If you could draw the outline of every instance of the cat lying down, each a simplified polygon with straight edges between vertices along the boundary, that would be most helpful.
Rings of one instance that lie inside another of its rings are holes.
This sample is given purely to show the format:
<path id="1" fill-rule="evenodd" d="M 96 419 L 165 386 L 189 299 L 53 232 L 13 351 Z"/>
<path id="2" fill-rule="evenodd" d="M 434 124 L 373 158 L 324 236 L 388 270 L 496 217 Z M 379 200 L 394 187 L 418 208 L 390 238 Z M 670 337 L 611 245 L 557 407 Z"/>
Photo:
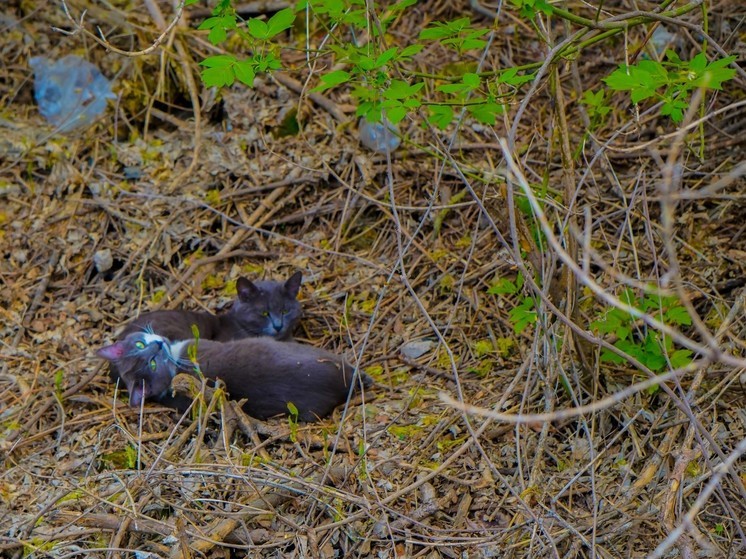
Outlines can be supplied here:
<path id="1" fill-rule="evenodd" d="M 217 315 L 207 312 L 180 310 L 168 310 L 148 312 L 142 314 L 128 323 L 117 338 L 122 339 L 132 332 L 141 331 L 146 327 L 157 334 L 170 339 L 188 339 L 193 337 L 192 325 L 197 325 L 201 338 L 219 341 L 225 341 L 249 337 L 268 336 L 283 340 L 290 339 L 301 318 L 301 308 L 297 298 L 301 283 L 302 273 L 297 271 L 284 282 L 269 280 L 253 282 L 241 276 L 236 283 L 237 297 L 228 311 Z"/>
<path id="2" fill-rule="evenodd" d="M 188 357 L 188 346 L 197 344 L 196 355 L 199 369 L 206 378 L 223 380 L 230 396 L 235 399 L 248 399 L 243 408 L 249 415 L 261 419 L 288 413 L 288 402 L 297 407 L 299 420 L 313 421 L 329 414 L 334 408 L 347 400 L 350 390 L 372 386 L 372 379 L 362 371 L 358 371 L 342 357 L 316 347 L 293 342 L 283 342 L 268 337 L 250 338 L 225 342 L 187 340 L 174 342 L 156 334 L 145 332 L 133 332 L 114 344 L 101 348 L 97 354 L 115 364 L 129 392 L 131 406 L 139 406 L 145 400 L 156 400 L 168 405 L 171 382 L 178 371 L 195 374 L 195 367 Z"/>
<path id="3" fill-rule="evenodd" d="M 192 326 L 197 327 L 200 338 L 218 341 L 227 341 L 250 337 L 269 336 L 282 340 L 290 339 L 295 328 L 299 323 L 302 313 L 300 304 L 297 299 L 302 277 L 301 272 L 296 272 L 283 282 L 269 280 L 253 282 L 243 277 L 239 278 L 236 283 L 237 297 L 228 311 L 217 315 L 205 312 L 182 310 L 169 310 L 146 312 L 129 322 L 116 339 L 123 340 L 133 332 L 151 332 L 172 340 L 190 339 L 194 337 Z M 116 361 L 110 363 L 110 378 L 115 381 L 122 376 Z"/>

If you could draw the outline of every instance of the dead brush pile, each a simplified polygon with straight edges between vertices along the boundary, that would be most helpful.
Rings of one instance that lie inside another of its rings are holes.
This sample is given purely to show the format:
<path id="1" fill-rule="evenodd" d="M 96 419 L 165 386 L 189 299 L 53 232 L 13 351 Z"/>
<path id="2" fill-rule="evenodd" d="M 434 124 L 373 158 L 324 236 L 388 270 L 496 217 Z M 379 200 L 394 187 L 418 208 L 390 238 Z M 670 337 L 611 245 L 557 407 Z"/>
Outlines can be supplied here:
<path id="1" fill-rule="evenodd" d="M 746 277 L 745 72 L 688 103 L 680 126 L 647 105 L 631 106 L 629 94 L 607 92 L 608 115 L 592 123 L 582 93 L 595 89 L 654 28 L 633 25 L 624 39 L 586 44 L 579 55 L 544 67 L 539 78 L 518 88 L 494 127 L 466 118 L 440 132 L 411 117 L 400 124 L 407 141 L 388 158 L 360 146 L 352 102 L 344 86 L 310 97 L 304 53 L 283 53 L 286 73 L 260 77 L 253 89 L 238 84 L 216 93 L 200 84 L 198 62 L 213 51 L 196 27 L 205 15 L 182 21 L 147 55 L 129 58 L 105 49 L 83 32 L 67 36 L 50 28 L 75 29 L 58 3 L 9 2 L 0 16 L 0 107 L 0 314 L 0 555 L 8 557 L 150 557 L 604 557 L 743 557 L 746 512 L 744 306 Z M 285 277 L 297 269 L 305 274 L 300 296 L 305 312 L 299 339 L 346 355 L 376 378 L 376 387 L 316 424 L 253 420 L 217 391 L 197 392 L 195 407 L 184 416 L 153 404 L 131 410 L 94 354 L 127 319 L 156 308 L 222 309 L 233 296 L 236 277 Z M 95 63 L 114 82 L 118 98 L 95 126 L 55 135 L 36 109 L 28 57 L 41 54 L 55 58 L 74 52 Z M 487 48 L 463 56 L 435 47 L 419 52 L 411 69 L 427 74 L 483 58 L 483 71 L 546 61 L 547 51 L 526 19 L 505 7 Z M 102 31 L 117 48 L 134 52 L 152 44 L 173 17 L 171 2 L 68 3 L 73 20 Z M 491 28 L 485 3 L 419 2 L 392 27 L 385 40 L 407 44 L 429 22 L 469 16 L 478 27 Z M 708 4 L 709 38 L 744 64 L 744 12 L 738 1 Z M 702 11 L 696 10 L 667 25 L 678 34 L 683 60 L 701 46 Z M 612 15 L 655 9 L 657 2 L 604 4 Z M 546 31 L 556 43 L 571 31 L 556 17 Z M 565 9 L 594 18 L 587 5 L 572 1 Z M 284 133 L 296 110 L 301 131 Z"/>

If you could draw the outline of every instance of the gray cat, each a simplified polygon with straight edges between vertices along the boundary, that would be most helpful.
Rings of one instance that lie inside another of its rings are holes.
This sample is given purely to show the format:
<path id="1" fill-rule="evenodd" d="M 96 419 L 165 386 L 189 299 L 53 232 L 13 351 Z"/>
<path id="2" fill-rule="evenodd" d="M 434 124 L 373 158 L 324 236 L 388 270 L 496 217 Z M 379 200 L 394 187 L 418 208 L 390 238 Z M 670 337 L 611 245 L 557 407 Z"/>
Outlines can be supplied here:
<path id="1" fill-rule="evenodd" d="M 241 276 L 236 283 L 237 297 L 228 311 L 217 315 L 205 312 L 182 310 L 168 310 L 148 312 L 129 322 L 116 339 L 123 340 L 131 333 L 146 332 L 177 340 L 190 339 L 194 337 L 192 326 L 197 326 L 199 338 L 220 341 L 229 341 L 248 337 L 267 336 L 282 340 L 289 339 L 300 320 L 302 313 L 300 304 L 297 300 L 302 275 L 299 270 L 284 282 L 272 281 L 261 281 L 253 282 Z M 124 376 L 117 359 L 110 362 L 110 378 L 115 382 Z"/>
<path id="2" fill-rule="evenodd" d="M 288 403 L 294 403 L 301 421 L 313 421 L 329 414 L 338 405 L 345 402 L 351 387 L 358 383 L 355 368 L 342 357 L 312 346 L 264 337 L 250 338 L 222 343 L 201 339 L 197 343 L 196 355 L 199 369 L 206 378 L 223 380 L 232 399 L 247 399 L 244 409 L 249 415 L 261 419 L 288 413 Z M 159 335 L 143 332 L 134 332 L 118 342 L 98 350 L 98 355 L 112 362 L 116 362 L 130 395 L 130 406 L 139 406 L 143 400 L 155 399 L 167 404 L 182 407 L 177 401 L 169 400 L 169 388 L 176 373 L 180 371 L 196 374 L 195 367 L 188 358 L 188 347 L 196 342 L 189 340 L 172 342 Z M 372 386 L 372 379 L 361 371 L 357 373 L 364 387 Z"/>
<path id="3" fill-rule="evenodd" d="M 170 310 L 147 312 L 128 323 L 124 330 L 119 334 L 118 339 L 122 339 L 131 333 L 148 328 L 154 333 L 170 339 L 189 339 L 193 337 L 192 325 L 196 325 L 201 338 L 218 341 L 228 341 L 247 337 L 268 336 L 283 340 L 290 339 L 293 331 L 300 320 L 302 314 L 300 304 L 297 299 L 302 277 L 301 272 L 296 272 L 284 282 L 270 281 L 261 281 L 253 282 L 241 276 L 236 282 L 237 298 L 227 312 L 215 315 L 207 312 L 180 310 Z"/>

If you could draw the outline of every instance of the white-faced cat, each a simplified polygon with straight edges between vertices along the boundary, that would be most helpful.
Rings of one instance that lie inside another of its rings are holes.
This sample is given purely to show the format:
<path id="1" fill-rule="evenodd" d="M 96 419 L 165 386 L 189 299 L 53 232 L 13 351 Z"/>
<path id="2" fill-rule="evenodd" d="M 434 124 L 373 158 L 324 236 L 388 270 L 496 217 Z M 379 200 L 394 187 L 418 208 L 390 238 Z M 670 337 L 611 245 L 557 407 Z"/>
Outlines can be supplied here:
<path id="1" fill-rule="evenodd" d="M 164 349 L 164 338 L 148 332 L 133 332 L 113 344 L 103 347 L 97 351 L 97 355 L 109 361 L 112 373 L 116 369 L 128 391 L 130 405 L 138 408 L 145 399 L 167 399 L 173 376 L 164 365 L 163 360 L 169 360 L 170 353 Z"/>
<path id="2" fill-rule="evenodd" d="M 337 406 L 346 400 L 352 386 L 355 390 L 360 382 L 367 388 L 373 380 L 361 371 L 357 372 L 344 358 L 313 346 L 263 337 L 238 340 L 224 343 L 199 339 L 196 354 L 200 370 L 206 378 L 221 379 L 233 399 L 247 399 L 244 409 L 249 415 L 261 419 L 288 413 L 288 403 L 292 403 L 298 410 L 298 418 L 303 421 L 312 421 L 327 415 Z M 148 333 L 132 333 L 123 340 L 99 350 L 98 355 L 108 360 L 117 362 L 124 382 L 130 394 L 130 404 L 137 407 L 145 399 L 156 399 L 169 406 L 168 389 L 175 374 L 180 371 L 195 374 L 194 366 L 187 357 L 189 345 L 196 343 L 191 339 L 172 343 L 160 336 Z"/>

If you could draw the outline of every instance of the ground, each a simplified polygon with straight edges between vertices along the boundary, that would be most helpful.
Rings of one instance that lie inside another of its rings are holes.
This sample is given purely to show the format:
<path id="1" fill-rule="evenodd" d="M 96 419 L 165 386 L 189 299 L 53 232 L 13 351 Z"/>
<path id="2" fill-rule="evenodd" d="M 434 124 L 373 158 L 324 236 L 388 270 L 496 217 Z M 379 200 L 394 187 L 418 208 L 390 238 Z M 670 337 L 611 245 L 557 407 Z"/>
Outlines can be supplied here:
<path id="1" fill-rule="evenodd" d="M 742 70 L 718 92 L 706 91 L 680 126 L 658 113 L 653 103 L 633 105 L 627 93 L 609 93 L 609 114 L 594 124 L 581 100 L 652 31 L 651 23 L 632 28 L 626 38 L 592 44 L 511 93 L 505 114 L 490 126 L 468 117 L 440 132 L 414 113 L 399 126 L 406 141 L 389 157 L 361 146 L 353 100 L 344 86 L 309 96 L 308 67 L 300 49 L 282 53 L 285 70 L 218 91 L 201 85 L 198 62 L 211 52 L 195 15 L 149 54 L 129 58 L 103 47 L 75 28 L 57 3 L 11 2 L 1 12 L 0 123 L 0 314 L 0 555 L 10 557 L 333 557 L 743 557 L 746 510 L 744 340 L 746 76 Z M 194 409 L 185 415 L 154 404 L 131 410 L 94 353 L 129 319 L 150 309 L 179 307 L 219 312 L 231 303 L 238 276 L 281 278 L 303 271 L 301 341 L 346 355 L 374 377 L 377 385 L 318 423 L 296 424 L 284 417 L 260 423 L 244 415 L 235 403 L 185 377 L 176 386 L 197 396 Z M 41 117 L 34 98 L 30 56 L 60 57 L 73 52 L 93 62 L 113 81 L 115 94 L 102 119 L 82 129 L 60 134 Z M 170 2 L 69 3 L 74 21 L 89 7 L 82 25 L 131 52 L 149 47 L 171 18 Z M 486 67 L 502 68 L 545 61 L 546 52 L 528 21 L 506 7 L 487 50 Z M 470 16 L 476 26 L 492 27 L 482 10 L 452 2 L 421 2 L 391 30 L 388 40 L 407 44 L 427 22 Z M 709 37 L 744 62 L 743 6 L 722 1 L 707 9 Z M 442 46 L 430 46 L 415 59 L 421 72 L 439 72 L 463 62 Z M 701 43 L 702 12 L 682 15 L 680 53 L 688 60 Z M 612 1 L 602 17 L 656 7 Z M 625 302 L 643 310 L 639 316 L 612 310 Z M 568 9 L 592 18 L 596 10 L 571 2 Z M 621 346 L 638 361 L 610 357 Z M 475 64 L 483 52 L 471 50 L 463 59 Z M 553 33 L 564 34 L 562 20 L 553 19 Z M 664 289 L 665 304 L 648 286 Z M 296 115 L 301 130 L 287 132 Z"/>

